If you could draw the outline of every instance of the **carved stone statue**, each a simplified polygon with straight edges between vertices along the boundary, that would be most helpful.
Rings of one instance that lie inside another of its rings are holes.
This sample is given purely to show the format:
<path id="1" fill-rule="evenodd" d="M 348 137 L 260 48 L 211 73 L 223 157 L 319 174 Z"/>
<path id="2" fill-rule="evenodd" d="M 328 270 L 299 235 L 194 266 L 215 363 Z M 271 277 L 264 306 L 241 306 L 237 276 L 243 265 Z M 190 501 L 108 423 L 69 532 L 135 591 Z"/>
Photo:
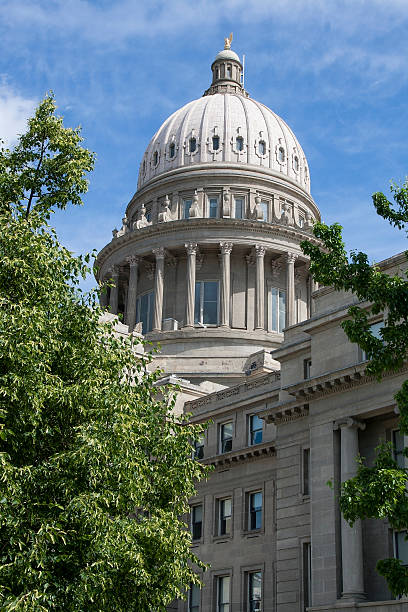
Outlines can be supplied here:
<path id="1" fill-rule="evenodd" d="M 166 194 L 165 199 L 162 208 L 158 215 L 158 221 L 159 223 L 163 222 L 167 222 L 172 220 L 172 216 L 170 208 L 170 201 L 167 194 Z"/>
<path id="2" fill-rule="evenodd" d="M 197 191 L 196 190 L 193 196 L 192 202 L 189 213 L 189 216 L 192 217 L 196 218 L 200 216 L 199 212 L 198 197 Z"/>
<path id="3" fill-rule="evenodd" d="M 231 45 L 233 38 L 233 33 L 231 32 L 229 36 L 230 37 L 224 38 L 224 49 L 227 50 L 231 49 Z"/>
<path id="4" fill-rule="evenodd" d="M 258 195 L 255 198 L 255 206 L 253 210 L 253 218 L 257 220 L 262 221 L 263 219 L 263 212 L 261 204 L 261 199 Z"/>
<path id="5" fill-rule="evenodd" d="M 143 205 L 140 210 L 140 213 L 139 218 L 134 224 L 134 228 L 139 229 L 151 225 L 151 222 L 148 221 L 146 217 L 146 209 Z"/>
<path id="6" fill-rule="evenodd" d="M 222 217 L 225 218 L 230 218 L 231 216 L 231 210 L 230 195 L 228 191 L 226 189 L 223 194 L 223 200 Z"/>

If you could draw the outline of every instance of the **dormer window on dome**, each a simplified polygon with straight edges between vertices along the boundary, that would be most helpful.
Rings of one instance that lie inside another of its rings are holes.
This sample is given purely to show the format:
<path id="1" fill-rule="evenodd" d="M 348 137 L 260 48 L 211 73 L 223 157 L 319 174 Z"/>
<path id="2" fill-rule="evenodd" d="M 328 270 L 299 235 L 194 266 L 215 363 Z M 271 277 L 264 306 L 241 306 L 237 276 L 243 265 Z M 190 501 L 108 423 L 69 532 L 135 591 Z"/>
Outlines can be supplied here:
<path id="1" fill-rule="evenodd" d="M 156 150 L 153 154 L 153 165 L 156 166 L 158 165 L 158 153 Z"/>
<path id="2" fill-rule="evenodd" d="M 189 151 L 190 153 L 194 153 L 196 151 L 197 147 L 197 142 L 195 137 L 191 137 L 189 141 Z"/>
<path id="3" fill-rule="evenodd" d="M 242 136 L 237 136 L 236 141 L 236 150 L 242 152 L 244 148 L 244 140 Z"/>
<path id="4" fill-rule="evenodd" d="M 219 149 L 220 145 L 220 141 L 219 136 L 213 136 L 212 139 L 212 148 L 214 151 Z"/>
<path id="5" fill-rule="evenodd" d="M 175 143 L 171 143 L 169 149 L 169 154 L 170 158 L 174 158 L 175 154 Z"/>
<path id="6" fill-rule="evenodd" d="M 285 161 L 285 151 L 283 147 L 281 145 L 278 150 L 278 160 L 282 163 L 286 162 Z"/>
<path id="7" fill-rule="evenodd" d="M 259 154 L 261 155 L 265 155 L 266 153 L 266 144 L 264 140 L 260 140 L 258 146 Z"/>

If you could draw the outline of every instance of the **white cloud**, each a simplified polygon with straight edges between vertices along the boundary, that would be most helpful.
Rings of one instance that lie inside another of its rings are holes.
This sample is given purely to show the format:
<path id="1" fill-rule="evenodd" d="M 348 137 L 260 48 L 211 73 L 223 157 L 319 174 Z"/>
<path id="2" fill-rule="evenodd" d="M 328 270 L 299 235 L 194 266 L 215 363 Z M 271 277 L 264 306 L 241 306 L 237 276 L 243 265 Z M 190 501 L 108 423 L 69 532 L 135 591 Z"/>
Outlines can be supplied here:
<path id="1" fill-rule="evenodd" d="M 25 131 L 27 119 L 31 115 L 36 104 L 36 100 L 25 98 L 16 92 L 5 82 L 0 83 L 0 139 L 4 140 L 8 146 L 14 144 L 17 139 L 18 135 Z"/>

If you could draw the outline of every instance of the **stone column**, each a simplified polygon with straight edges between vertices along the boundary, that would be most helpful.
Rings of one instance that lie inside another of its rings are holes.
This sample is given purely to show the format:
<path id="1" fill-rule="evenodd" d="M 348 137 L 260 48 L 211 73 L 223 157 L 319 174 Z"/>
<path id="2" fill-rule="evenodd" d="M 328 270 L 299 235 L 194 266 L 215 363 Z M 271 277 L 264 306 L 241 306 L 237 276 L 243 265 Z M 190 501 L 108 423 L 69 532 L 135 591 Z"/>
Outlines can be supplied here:
<path id="1" fill-rule="evenodd" d="M 187 252 L 187 285 L 186 318 L 185 326 L 193 328 L 194 326 L 194 317 L 195 295 L 196 260 L 197 248 L 197 243 L 193 242 L 189 242 L 185 244 Z"/>
<path id="2" fill-rule="evenodd" d="M 297 255 L 293 253 L 288 252 L 287 255 L 286 284 L 286 326 L 294 325 L 295 321 L 295 293 L 294 270 L 294 265 Z"/>
<path id="3" fill-rule="evenodd" d="M 110 298 L 109 305 L 111 313 L 116 315 L 118 312 L 118 296 L 119 274 L 119 266 L 115 264 L 110 270 L 110 278 L 111 282 L 115 285 L 110 288 Z"/>
<path id="4" fill-rule="evenodd" d="M 341 519 L 342 576 L 343 574 L 342 600 L 361 601 L 367 599 L 364 591 L 363 558 L 362 529 L 361 520 L 357 520 L 351 528 L 342 516 Z M 341 439 L 341 482 L 348 480 L 356 475 L 358 466 L 356 460 L 359 452 L 358 437 L 358 429 L 365 429 L 365 424 L 358 421 L 352 418 L 346 418 L 338 421 L 334 424 L 335 429 L 340 429 Z"/>
<path id="5" fill-rule="evenodd" d="M 159 247 L 152 250 L 156 258 L 155 277 L 154 294 L 154 298 L 153 331 L 161 331 L 162 327 L 163 307 L 163 292 L 164 270 L 164 259 L 165 251 L 164 247 Z"/>
<path id="6" fill-rule="evenodd" d="M 126 260 L 129 264 L 129 280 L 127 298 L 126 321 L 130 331 L 132 331 L 135 325 L 136 319 L 137 285 L 138 283 L 138 269 L 140 258 L 136 256 L 129 256 Z"/>
<path id="7" fill-rule="evenodd" d="M 221 252 L 221 265 L 222 269 L 221 290 L 221 308 L 220 327 L 230 327 L 230 256 L 233 244 L 228 242 L 220 242 Z"/>
<path id="8" fill-rule="evenodd" d="M 255 329 L 264 329 L 264 318 L 265 320 L 264 311 L 265 289 L 264 263 L 264 259 L 266 248 L 260 245 L 255 245 L 256 267 L 256 288 Z"/>

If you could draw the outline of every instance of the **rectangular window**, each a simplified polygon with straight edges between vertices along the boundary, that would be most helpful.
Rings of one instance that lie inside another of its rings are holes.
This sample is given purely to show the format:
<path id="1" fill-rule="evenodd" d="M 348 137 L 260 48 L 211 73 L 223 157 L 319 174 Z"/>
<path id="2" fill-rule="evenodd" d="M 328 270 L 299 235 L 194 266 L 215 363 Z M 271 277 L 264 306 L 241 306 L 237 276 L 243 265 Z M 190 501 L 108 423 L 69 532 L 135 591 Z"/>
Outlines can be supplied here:
<path id="1" fill-rule="evenodd" d="M 194 441 L 193 444 L 194 451 L 193 452 L 193 457 L 196 459 L 202 459 L 204 456 L 204 439 L 205 441 L 204 434 L 199 437 L 199 439 Z"/>
<path id="2" fill-rule="evenodd" d="M 286 323 L 286 293 L 284 290 L 272 287 L 270 293 L 270 306 L 269 310 L 270 314 L 270 327 L 271 331 L 282 333 Z"/>
<path id="3" fill-rule="evenodd" d="M 269 206 L 268 202 L 262 201 L 261 202 L 261 206 L 263 214 L 263 221 L 268 222 L 269 218 Z"/>
<path id="4" fill-rule="evenodd" d="M 218 208 L 218 198 L 210 198 L 209 201 L 209 217 L 212 218 L 217 218 Z"/>
<path id="5" fill-rule="evenodd" d="M 183 200 L 183 211 L 182 209 L 183 217 L 184 219 L 188 219 L 190 215 L 190 209 L 192 204 L 192 200 L 190 199 L 187 199 Z"/>
<path id="6" fill-rule="evenodd" d="M 406 539 L 407 535 L 407 531 L 400 531 L 398 532 L 394 532 L 394 536 L 395 556 L 398 559 L 402 561 L 404 566 L 408 566 L 408 540 Z"/>
<path id="7" fill-rule="evenodd" d="M 304 448 L 303 450 L 302 465 L 303 475 L 302 479 L 303 487 L 303 495 L 310 495 L 310 448 Z"/>
<path id="8" fill-rule="evenodd" d="M 230 576 L 222 576 L 218 577 L 217 584 L 217 612 L 230 612 Z"/>
<path id="9" fill-rule="evenodd" d="M 252 531 L 252 530 L 256 530 L 261 529 L 262 525 L 262 506 L 263 496 L 261 491 L 249 494 L 249 521 L 248 529 Z"/>
<path id="10" fill-rule="evenodd" d="M 194 584 L 191 583 L 190 586 L 188 604 L 188 611 L 191 612 L 199 612 L 200 610 L 200 588 L 198 585 Z"/>
<path id="11" fill-rule="evenodd" d="M 392 433 L 392 440 L 394 448 L 393 451 L 395 460 L 400 468 L 406 468 L 408 462 L 403 452 L 405 447 L 407 444 L 407 437 L 402 434 L 399 430 L 394 430 Z"/>
<path id="12" fill-rule="evenodd" d="M 252 447 L 252 445 L 261 444 L 263 437 L 263 420 L 256 415 L 250 415 L 249 420 L 249 443 Z"/>
<path id="13" fill-rule="evenodd" d="M 154 292 L 150 292 L 142 295 L 137 298 L 136 307 L 136 322 L 142 322 L 142 333 L 144 334 L 150 332 L 152 329 L 153 318 L 154 302 Z"/>
<path id="14" fill-rule="evenodd" d="M 248 573 L 248 604 L 247 606 L 248 612 L 261 612 L 262 608 L 262 574 L 260 571 Z"/>
<path id="15" fill-rule="evenodd" d="M 231 422 L 221 424 L 220 429 L 220 453 L 224 453 L 232 451 L 232 445 L 233 423 Z"/>
<path id="16" fill-rule="evenodd" d="M 230 497 L 219 501 L 218 502 L 219 517 L 218 524 L 218 535 L 230 535 L 231 531 L 232 501 Z"/>
<path id="17" fill-rule="evenodd" d="M 235 218 L 238 219 L 243 219 L 244 217 L 244 199 L 242 198 L 235 198 Z"/>
<path id="18" fill-rule="evenodd" d="M 309 358 L 308 358 L 303 361 L 304 369 L 303 375 L 305 380 L 310 378 L 311 376 L 311 372 L 312 360 Z"/>
<path id="19" fill-rule="evenodd" d="M 384 326 L 384 321 L 382 320 L 370 325 L 369 330 L 374 337 L 378 339 L 382 339 L 380 332 L 380 331 Z M 364 361 L 368 360 L 366 353 L 362 349 L 361 354 L 361 360 Z"/>
<path id="20" fill-rule="evenodd" d="M 201 281 L 196 282 L 195 291 L 195 324 L 208 325 L 218 325 L 218 309 L 219 300 L 218 281 Z"/>
<path id="21" fill-rule="evenodd" d="M 192 539 L 197 540 L 201 539 L 202 535 L 202 524 L 203 508 L 201 504 L 200 505 L 192 506 L 191 509 L 191 525 Z"/>
<path id="22" fill-rule="evenodd" d="M 311 568 L 311 543 L 303 543 L 302 550 L 303 577 L 303 609 L 306 611 L 307 608 L 312 605 L 312 600 L 311 595 L 312 591 Z"/>

